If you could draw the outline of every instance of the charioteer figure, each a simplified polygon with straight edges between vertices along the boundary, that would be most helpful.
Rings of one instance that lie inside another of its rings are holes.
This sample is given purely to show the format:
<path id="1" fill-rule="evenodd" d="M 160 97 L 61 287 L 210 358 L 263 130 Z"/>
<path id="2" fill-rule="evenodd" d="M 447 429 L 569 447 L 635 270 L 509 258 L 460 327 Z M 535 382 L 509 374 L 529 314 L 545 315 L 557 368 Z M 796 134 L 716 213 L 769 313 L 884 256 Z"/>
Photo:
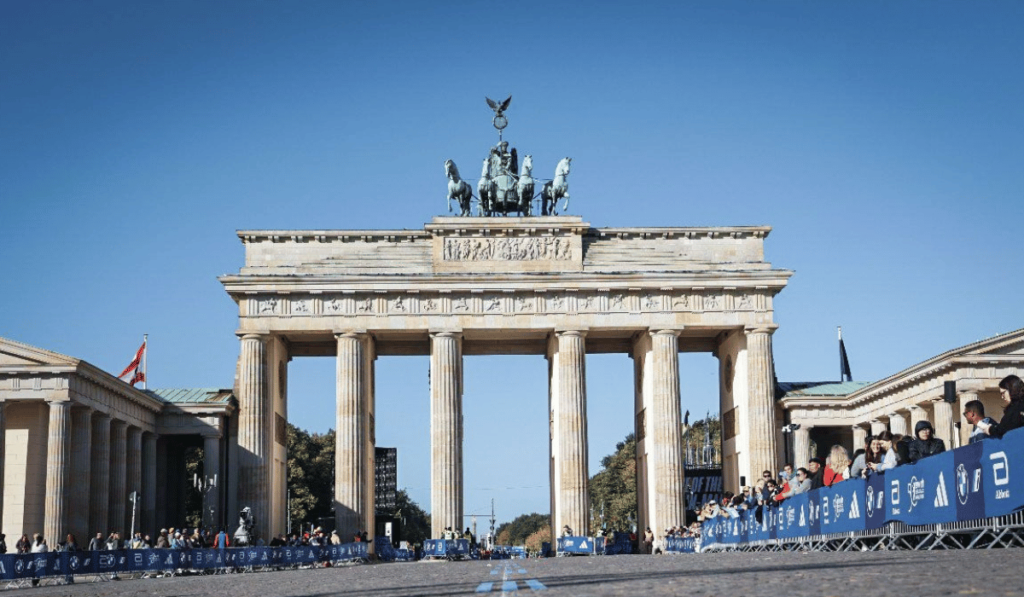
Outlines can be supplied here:
<path id="1" fill-rule="evenodd" d="M 502 131 L 509 124 L 504 114 L 512 100 L 510 96 L 499 103 L 486 97 L 488 105 L 496 112 L 491 124 L 499 131 L 499 143 L 490 149 L 488 156 L 483 161 L 481 175 L 476 188 L 480 216 L 487 216 L 516 214 L 520 216 L 531 216 L 533 211 L 535 180 L 532 176 L 532 156 L 526 155 L 520 173 L 517 150 L 502 138 Z M 542 215 L 557 215 L 556 205 L 559 199 L 565 199 L 563 210 L 567 209 L 569 196 L 567 179 L 570 168 L 571 158 L 565 158 L 557 164 L 554 178 L 543 185 L 540 195 Z M 448 209 L 452 212 L 452 200 L 457 201 L 461 216 L 471 216 L 472 189 L 468 183 L 460 178 L 457 168 L 452 160 L 446 160 L 445 166 L 448 183 Z"/>

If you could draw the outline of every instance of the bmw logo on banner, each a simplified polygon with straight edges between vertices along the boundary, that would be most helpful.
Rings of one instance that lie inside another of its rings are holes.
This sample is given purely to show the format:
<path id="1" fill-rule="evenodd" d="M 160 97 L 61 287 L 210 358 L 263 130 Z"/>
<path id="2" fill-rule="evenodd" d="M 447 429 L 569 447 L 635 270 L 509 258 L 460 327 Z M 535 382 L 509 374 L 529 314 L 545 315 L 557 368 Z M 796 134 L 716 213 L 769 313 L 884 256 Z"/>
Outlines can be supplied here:
<path id="1" fill-rule="evenodd" d="M 979 442 L 959 448 L 954 451 L 954 479 L 956 500 L 957 520 L 963 520 L 980 519 L 985 517 L 984 478 L 982 467 L 983 445 Z"/>

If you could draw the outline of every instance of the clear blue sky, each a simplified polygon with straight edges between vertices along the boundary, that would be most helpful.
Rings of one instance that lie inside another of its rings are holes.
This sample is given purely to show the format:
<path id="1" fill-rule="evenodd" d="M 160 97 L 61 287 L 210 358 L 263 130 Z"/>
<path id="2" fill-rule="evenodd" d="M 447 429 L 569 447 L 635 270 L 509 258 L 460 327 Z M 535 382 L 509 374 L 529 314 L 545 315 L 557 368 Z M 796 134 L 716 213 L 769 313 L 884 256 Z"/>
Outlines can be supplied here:
<path id="1" fill-rule="evenodd" d="M 855 380 L 876 380 L 942 351 L 1024 326 L 1021 223 L 1024 218 L 1024 2 L 680 2 L 658 3 L 341 2 L 0 2 L 0 335 L 85 359 L 117 374 L 149 332 L 151 387 L 231 387 L 238 350 L 236 309 L 215 278 L 241 268 L 244 250 L 233 231 L 243 228 L 416 228 L 446 211 L 443 161 L 451 157 L 470 179 L 495 138 L 484 97 L 513 97 L 506 136 L 544 177 L 563 156 L 573 156 L 571 211 L 595 226 L 772 225 L 766 256 L 775 266 L 797 271 L 776 302 L 775 362 L 780 380 L 833 380 L 838 374 L 835 326 L 843 324 Z M 546 365 L 541 357 L 470 357 L 466 363 L 466 511 L 485 512 L 494 496 L 502 521 L 528 511 L 547 512 Z M 429 409 L 425 358 L 389 357 L 378 360 L 378 442 L 399 448 L 399 482 L 429 509 Z M 588 362 L 591 469 L 631 430 L 631 363 L 624 355 L 597 355 Z M 295 359 L 289 375 L 291 422 L 325 432 L 333 421 L 333 365 L 330 359 Z M 683 407 L 695 413 L 716 409 L 716 362 L 709 354 L 683 357 Z"/>

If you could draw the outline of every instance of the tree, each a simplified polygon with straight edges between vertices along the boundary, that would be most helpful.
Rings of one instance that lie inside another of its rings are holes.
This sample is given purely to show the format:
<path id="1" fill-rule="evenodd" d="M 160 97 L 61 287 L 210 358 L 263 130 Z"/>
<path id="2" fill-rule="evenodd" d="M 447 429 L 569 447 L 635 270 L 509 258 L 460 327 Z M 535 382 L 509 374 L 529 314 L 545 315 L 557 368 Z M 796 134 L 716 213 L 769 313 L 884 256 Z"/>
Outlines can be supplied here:
<path id="1" fill-rule="evenodd" d="M 286 427 L 288 431 L 288 486 L 291 498 L 289 506 L 293 528 L 298 529 L 300 525 L 319 524 L 323 518 L 333 518 L 332 510 L 334 491 L 334 456 L 335 434 L 333 430 L 323 434 L 311 434 L 290 424 Z"/>
<path id="2" fill-rule="evenodd" d="M 528 537 L 547 527 L 550 533 L 550 516 L 546 514 L 531 513 L 521 515 L 510 522 L 501 524 L 496 530 L 496 543 L 500 545 L 524 545 Z"/>
<path id="3" fill-rule="evenodd" d="M 604 527 L 616 530 L 630 530 L 637 519 L 636 466 L 636 438 L 631 432 L 622 442 L 617 443 L 615 453 L 604 457 L 601 462 L 603 469 L 590 479 L 590 498 L 592 511 L 591 528 L 596 529 Z"/>
<path id="4" fill-rule="evenodd" d="M 532 551 L 538 552 L 542 549 L 542 544 L 546 542 L 551 544 L 551 529 L 550 525 L 546 525 L 528 536 L 525 540 L 526 548 Z"/>
<path id="5" fill-rule="evenodd" d="M 405 489 L 401 489 L 396 492 L 396 510 L 393 517 L 400 522 L 400 538 L 411 543 L 420 544 L 430 536 L 431 517 L 415 502 L 409 496 Z"/>

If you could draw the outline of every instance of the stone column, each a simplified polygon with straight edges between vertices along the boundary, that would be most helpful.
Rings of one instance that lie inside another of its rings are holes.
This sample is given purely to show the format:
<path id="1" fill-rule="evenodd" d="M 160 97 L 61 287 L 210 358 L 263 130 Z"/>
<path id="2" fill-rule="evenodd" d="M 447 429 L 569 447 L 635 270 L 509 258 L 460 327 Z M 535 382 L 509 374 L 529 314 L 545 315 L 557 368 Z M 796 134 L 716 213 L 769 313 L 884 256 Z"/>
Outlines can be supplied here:
<path id="1" fill-rule="evenodd" d="M 270 509 L 269 468 L 271 460 L 270 423 L 273 413 L 269 400 L 266 348 L 264 336 L 257 334 L 245 334 L 241 340 L 240 374 L 239 379 L 239 485 L 239 508 L 250 507 L 256 526 L 256 533 L 260 536 L 266 536 L 270 528 Z"/>
<path id="2" fill-rule="evenodd" d="M 776 326 L 746 328 L 749 406 L 748 415 L 750 438 L 750 474 L 759 474 L 764 470 L 770 470 L 774 472 L 778 470 L 778 454 L 776 444 L 776 426 L 774 388 L 774 381 L 772 373 L 772 345 L 771 338 Z"/>
<path id="3" fill-rule="evenodd" d="M 56 545 L 59 541 L 63 541 L 68 531 L 68 520 L 69 492 L 68 480 L 71 421 L 70 412 L 72 404 L 68 401 L 49 402 L 49 423 L 48 427 L 46 489 L 44 528 L 44 538 L 48 544 Z"/>
<path id="4" fill-rule="evenodd" d="M 127 439 L 127 423 L 112 419 L 111 424 L 110 457 L 110 489 L 108 515 L 108 522 L 113 531 L 121 532 L 121 537 L 125 539 L 128 529 L 124 527 L 127 498 L 127 469 L 126 465 Z"/>
<path id="5" fill-rule="evenodd" d="M 170 516 L 172 500 L 169 495 L 168 484 L 168 479 L 170 475 L 169 441 L 167 436 L 157 436 L 156 441 L 156 498 L 154 524 L 149 530 L 151 534 L 156 532 L 161 528 L 165 526 L 168 520 L 172 520 Z"/>
<path id="6" fill-rule="evenodd" d="M 142 446 L 142 519 L 139 528 L 144 534 L 154 534 L 158 529 L 156 519 L 157 483 L 157 454 L 156 441 L 157 437 L 155 433 L 148 432 L 143 434 Z"/>
<path id="7" fill-rule="evenodd" d="M 367 451 L 370 429 L 367 401 L 370 389 L 367 365 L 369 336 L 364 332 L 352 331 L 337 334 L 336 388 L 335 509 L 336 527 L 344 540 L 348 541 L 355 532 L 368 530 L 371 513 L 367 509 L 370 484 L 374 471 L 368 467 Z"/>
<path id="8" fill-rule="evenodd" d="M 962 392 L 958 394 L 958 413 L 954 413 L 954 420 L 960 421 L 959 440 L 958 446 L 968 445 L 972 426 L 963 415 L 965 407 L 968 403 L 975 400 L 979 400 L 979 395 L 975 392 Z M 1001 414 L 997 412 L 993 418 L 998 421 Z M 986 412 L 986 416 L 992 416 L 990 413 Z"/>
<path id="9" fill-rule="evenodd" d="M 906 417 L 898 412 L 892 412 L 887 414 L 889 421 L 889 427 L 890 433 L 906 435 L 908 434 Z"/>
<path id="10" fill-rule="evenodd" d="M 556 511 L 552 513 L 554 529 L 559 530 L 567 524 L 578 536 L 587 536 L 589 532 L 588 450 L 587 435 L 585 369 L 585 330 L 566 330 L 555 333 L 557 343 L 552 372 L 555 378 L 552 382 L 553 408 L 557 422 L 555 426 L 557 436 L 553 440 L 558 450 L 553 463 L 556 486 L 551 488 L 553 492 L 557 492 Z"/>
<path id="11" fill-rule="evenodd" d="M 918 422 L 923 421 L 929 421 L 929 413 L 925 408 L 919 405 L 913 405 L 909 407 L 910 417 L 910 425 L 908 429 L 908 433 L 912 438 L 916 438 L 916 427 Z"/>
<path id="12" fill-rule="evenodd" d="M 874 419 L 870 422 L 871 428 L 871 435 L 876 437 L 882 433 L 882 432 L 887 430 L 887 424 L 879 419 Z"/>
<path id="13" fill-rule="evenodd" d="M 853 439 L 853 443 L 851 451 L 850 450 L 851 460 L 854 452 L 859 449 L 864 449 L 866 440 L 868 434 L 866 429 L 860 425 L 852 425 Z"/>
<path id="14" fill-rule="evenodd" d="M 652 529 L 659 529 L 655 536 L 659 547 L 663 547 L 664 539 L 661 529 L 685 523 L 685 493 L 680 385 L 678 362 L 678 344 L 679 330 L 660 330 L 651 332 L 653 369 L 653 396 L 650 426 L 653 436 L 646 439 L 652 443 L 649 450 L 653 457 L 653 468 L 655 490 Z M 585 424 L 585 411 L 582 415 Z"/>
<path id="15" fill-rule="evenodd" d="M 0 462 L 6 462 L 5 447 L 6 442 L 5 435 L 5 430 L 6 426 L 5 419 L 5 413 L 6 401 L 0 401 Z M 2 526 L 3 518 L 4 490 L 4 466 L 0 466 L 0 526 Z"/>
<path id="16" fill-rule="evenodd" d="M 440 537 L 446 527 L 450 527 L 454 530 L 462 528 L 463 516 L 463 428 L 462 405 L 463 386 L 462 341 L 461 333 L 446 331 L 431 333 L 430 387 L 431 405 L 431 516 L 433 537 Z"/>
<path id="17" fill-rule="evenodd" d="M 804 424 L 800 428 L 793 431 L 794 453 L 794 471 L 801 467 L 807 468 L 811 456 L 810 451 L 810 439 L 809 434 L 813 426 Z M 752 471 L 753 475 L 761 471 Z M 772 470 L 775 475 L 774 469 L 766 469 Z"/>
<path id="18" fill-rule="evenodd" d="M 134 513 L 135 530 L 139 529 L 142 502 L 138 500 L 143 493 L 142 482 L 142 431 L 139 427 L 130 426 L 127 430 L 126 477 L 126 504 L 124 529 L 130 534 L 132 530 L 133 517 Z M 133 504 L 128 497 L 132 492 L 136 492 L 137 496 L 137 503 Z"/>
<path id="19" fill-rule="evenodd" d="M 940 399 L 933 402 L 933 408 L 934 416 L 933 427 L 935 431 L 935 436 L 943 441 L 948 451 L 956 447 L 953 443 L 953 404 Z"/>
<path id="20" fill-rule="evenodd" d="M 78 541 L 86 542 L 96 531 L 90 527 L 90 512 L 92 445 L 92 420 L 93 410 L 86 408 L 72 409 L 70 460 L 70 483 L 68 520 L 70 532 L 74 534 Z"/>
<path id="21" fill-rule="evenodd" d="M 203 517 L 204 525 L 213 528 L 217 528 L 221 525 L 220 487 L 222 480 L 220 468 L 220 448 L 221 438 L 220 434 L 204 435 L 203 471 L 208 487 L 203 498 Z"/>
<path id="22" fill-rule="evenodd" d="M 92 454 L 91 475 L 89 498 L 89 534 L 87 538 L 78 537 L 79 540 L 90 539 L 97 533 L 103 533 L 105 537 L 112 529 L 110 524 L 108 515 L 110 483 L 110 458 L 111 418 L 103 413 L 96 413 L 92 419 Z"/>

